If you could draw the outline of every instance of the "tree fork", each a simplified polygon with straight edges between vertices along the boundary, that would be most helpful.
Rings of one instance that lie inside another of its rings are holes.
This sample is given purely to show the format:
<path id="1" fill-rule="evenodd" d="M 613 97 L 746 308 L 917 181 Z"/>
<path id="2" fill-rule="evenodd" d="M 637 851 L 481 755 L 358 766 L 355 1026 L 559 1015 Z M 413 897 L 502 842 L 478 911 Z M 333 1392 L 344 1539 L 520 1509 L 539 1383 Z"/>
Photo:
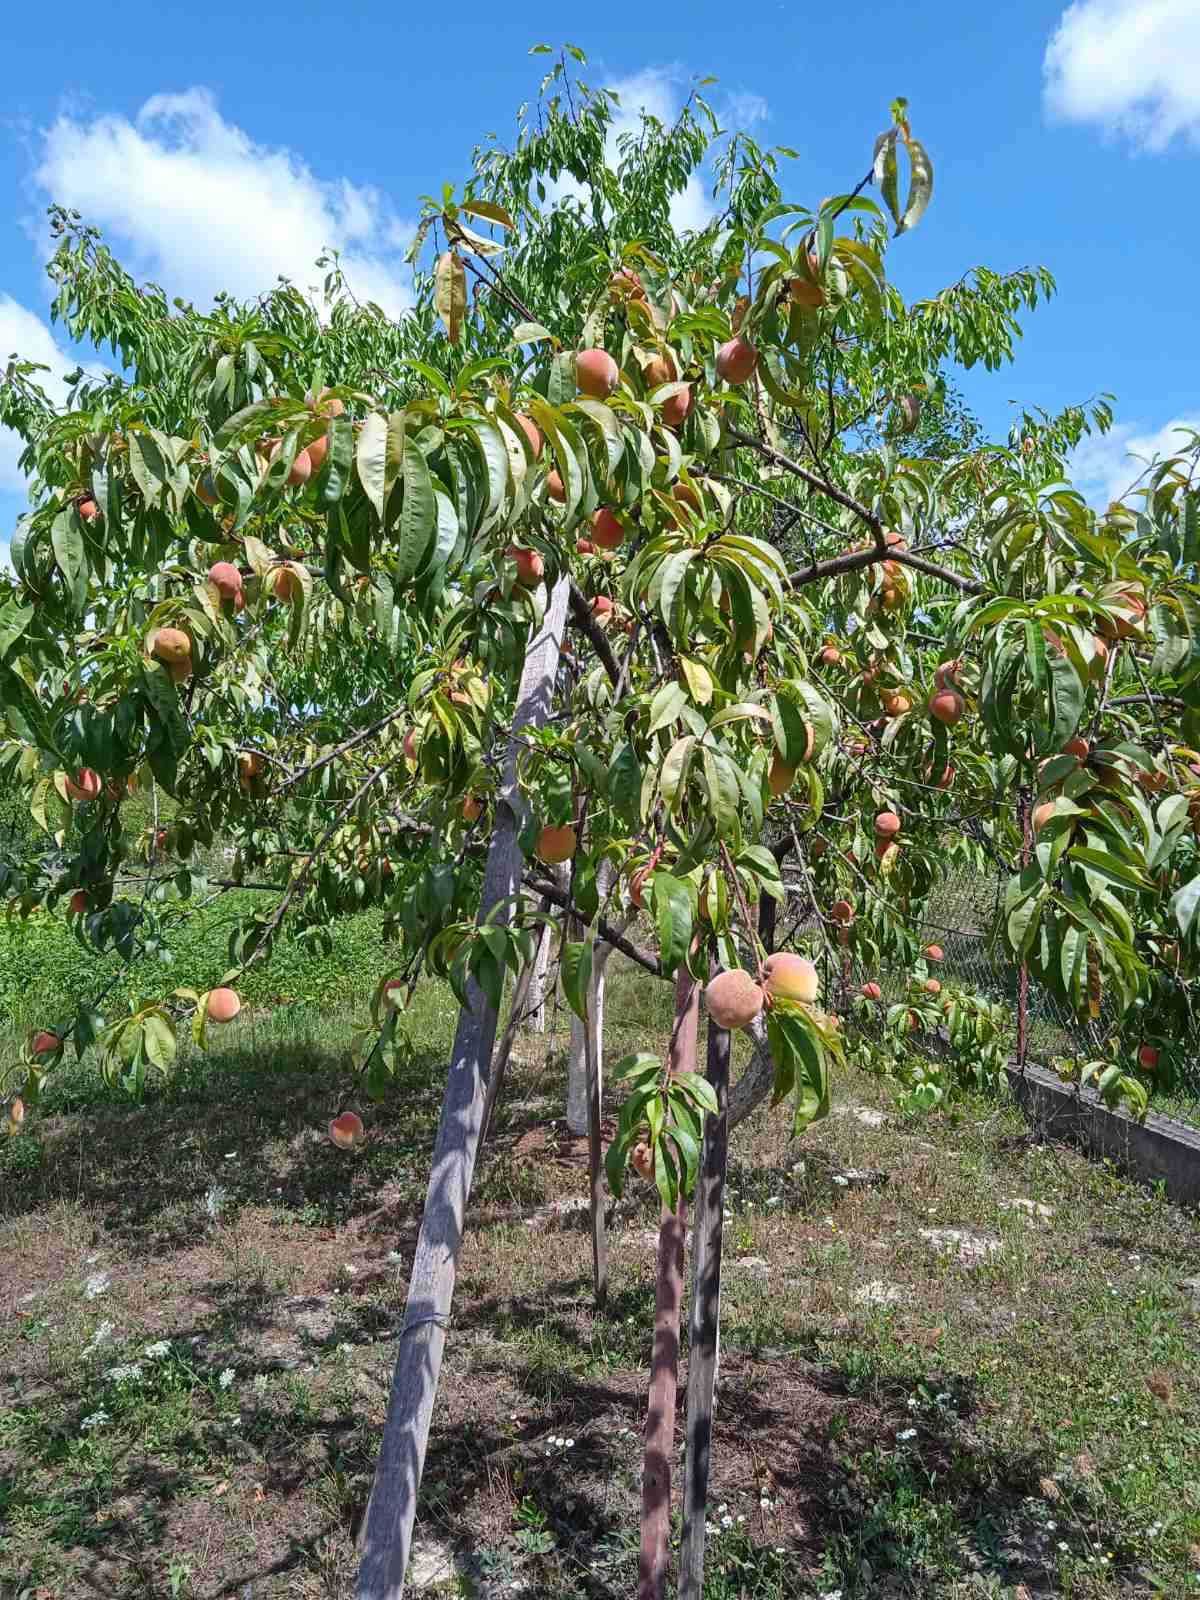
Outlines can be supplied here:
<path id="1" fill-rule="evenodd" d="M 402 1600 L 416 1508 L 453 1293 L 465 1217 L 479 1144 L 498 1017 L 478 986 L 471 982 L 456 1034 L 422 1221 L 414 1257 L 385 1428 L 362 1534 L 362 1557 L 355 1590 L 356 1600 Z M 541 631 L 528 644 L 507 753 L 495 834 L 489 852 L 480 904 L 479 919 L 517 893 L 524 864 L 518 841 L 520 798 L 516 775 L 519 731 L 528 726 L 542 726 L 549 714 L 566 613 L 568 582 L 564 578 L 553 589 Z"/>

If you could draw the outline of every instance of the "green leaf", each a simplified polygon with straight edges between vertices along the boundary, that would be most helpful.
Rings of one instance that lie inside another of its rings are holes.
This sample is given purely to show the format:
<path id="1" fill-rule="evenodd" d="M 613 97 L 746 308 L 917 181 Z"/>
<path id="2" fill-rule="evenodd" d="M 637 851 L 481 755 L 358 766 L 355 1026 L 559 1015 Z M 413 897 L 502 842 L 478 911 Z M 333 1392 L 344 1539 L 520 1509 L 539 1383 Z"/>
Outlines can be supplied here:
<path id="1" fill-rule="evenodd" d="M 433 533 L 436 508 L 432 479 L 423 452 L 411 437 L 405 437 L 403 467 L 404 484 L 396 567 L 394 576 L 396 583 L 405 583 L 419 568 Z"/>
<path id="2" fill-rule="evenodd" d="M 34 608 L 30 606 L 22 606 L 14 601 L 0 608 L 0 662 L 4 659 L 8 652 L 23 634 L 34 615 Z"/>
<path id="3" fill-rule="evenodd" d="M 674 1077 L 673 1084 L 685 1092 L 708 1113 L 715 1115 L 719 1108 L 715 1091 L 707 1079 L 695 1072 L 681 1072 Z"/>
<path id="4" fill-rule="evenodd" d="M 514 328 L 511 337 L 512 344 L 517 345 L 537 342 L 554 338 L 551 331 L 538 322 L 532 321 L 527 321 L 519 324 Z"/>
<path id="5" fill-rule="evenodd" d="M 381 521 L 384 515 L 388 458 L 388 439 L 389 419 L 380 412 L 372 412 L 364 421 L 356 445 L 355 458 L 358 477 L 366 495 Z"/>
<path id="6" fill-rule="evenodd" d="M 623 1057 L 609 1073 L 612 1081 L 628 1081 L 632 1083 L 661 1071 L 662 1063 L 658 1056 L 649 1052 L 635 1052 Z"/>
<path id="7" fill-rule="evenodd" d="M 923 145 L 916 138 L 909 137 L 906 142 L 911 167 L 909 191 L 904 213 L 897 224 L 896 235 L 909 231 L 919 223 L 929 203 L 933 188 L 933 172 L 932 163 Z"/>
<path id="8" fill-rule="evenodd" d="M 1093 872 L 1121 887 L 1136 889 L 1148 889 L 1152 886 L 1145 877 L 1133 867 L 1107 852 L 1094 848 L 1076 845 L 1069 850 L 1069 859 L 1081 863 Z"/>
<path id="9" fill-rule="evenodd" d="M 1183 936 L 1187 937 L 1195 926 L 1197 913 L 1200 908 L 1200 874 L 1175 891 L 1170 902 L 1170 910 Z"/>
<path id="10" fill-rule="evenodd" d="M 665 973 L 673 973 L 686 956 L 692 934 L 694 916 L 692 894 L 689 886 L 668 872 L 659 871 L 654 874 L 649 885 L 653 902 L 660 945 L 660 956 Z"/>
<path id="11" fill-rule="evenodd" d="M 687 699 L 686 691 L 682 685 L 674 680 L 663 685 L 657 692 L 650 705 L 650 720 L 647 732 L 651 735 L 675 721 Z"/>
<path id="12" fill-rule="evenodd" d="M 80 611 L 86 602 L 87 588 L 87 558 L 79 520 L 73 508 L 67 508 L 55 517 L 51 530 L 51 543 L 56 562 L 65 581 L 74 609 Z"/>
<path id="13" fill-rule="evenodd" d="M 175 1060 L 177 1047 L 175 1033 L 166 1018 L 156 1013 L 151 1013 L 145 1016 L 143 1023 L 143 1045 L 147 1057 L 154 1066 L 164 1073 L 169 1071 Z"/>
<path id="14" fill-rule="evenodd" d="M 588 1012 L 588 993 L 592 969 L 593 947 L 589 940 L 578 943 L 567 943 L 563 950 L 561 960 L 561 981 L 564 996 L 572 1010 L 586 1023 Z"/>

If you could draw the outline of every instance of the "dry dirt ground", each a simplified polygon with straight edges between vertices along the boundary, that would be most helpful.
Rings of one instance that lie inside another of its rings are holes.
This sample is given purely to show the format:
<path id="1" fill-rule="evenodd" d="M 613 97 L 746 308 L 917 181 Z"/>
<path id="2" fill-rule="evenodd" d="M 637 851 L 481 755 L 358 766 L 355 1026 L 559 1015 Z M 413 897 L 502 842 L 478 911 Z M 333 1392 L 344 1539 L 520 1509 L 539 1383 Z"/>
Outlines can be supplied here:
<path id="1" fill-rule="evenodd" d="M 1200 1590 L 1200 1223 L 1070 1152 L 1033 1143 L 1013 1110 L 974 1100 L 925 1123 L 896 1120 L 886 1085 L 847 1072 L 838 1083 L 835 1115 L 792 1142 L 784 1119 L 763 1112 L 735 1138 L 726 1229 L 726 1277 L 708 1588 L 712 1600 L 797 1596 L 1183 1596 Z M 0 1154 L 0 1596 L 59 1600 L 172 1596 L 266 1600 L 349 1596 L 357 1532 L 378 1440 L 440 1091 L 441 1045 L 418 1052 L 383 1106 L 368 1109 L 365 1148 L 342 1154 L 322 1136 L 348 1080 L 329 1042 L 271 1053 L 248 1028 L 205 1073 L 138 1109 L 79 1097 Z M 633 1592 L 642 1397 L 651 1336 L 654 1205 L 648 1189 L 634 1192 L 613 1217 L 614 1297 L 606 1317 L 593 1313 L 578 1152 L 558 1136 L 564 1035 L 524 1042 L 473 1205 L 424 1482 L 417 1581 L 440 1594 L 623 1598 Z M 647 1044 L 647 1007 L 630 998 L 610 1019 L 612 1051 Z"/>

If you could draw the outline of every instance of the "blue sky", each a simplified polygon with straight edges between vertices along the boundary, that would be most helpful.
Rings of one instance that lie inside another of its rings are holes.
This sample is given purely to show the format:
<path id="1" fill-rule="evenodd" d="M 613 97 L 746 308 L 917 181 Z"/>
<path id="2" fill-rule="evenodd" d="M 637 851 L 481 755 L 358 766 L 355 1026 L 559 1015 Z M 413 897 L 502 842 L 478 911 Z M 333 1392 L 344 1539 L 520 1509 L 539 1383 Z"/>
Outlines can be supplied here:
<path id="1" fill-rule="evenodd" d="M 1109 389 L 1118 396 L 1118 427 L 1106 443 L 1083 449 L 1077 467 L 1098 500 L 1118 491 L 1136 472 L 1127 451 L 1162 448 L 1175 421 L 1200 422 L 1200 298 L 1194 284 L 1200 237 L 1200 0 L 1015 0 L 1006 8 L 933 0 L 921 7 L 878 0 L 866 11 L 779 3 L 748 6 L 699 0 L 683 9 L 532 4 L 505 10 L 471 0 L 443 9 L 358 0 L 336 10 L 304 0 L 210 1 L 201 13 L 174 0 L 116 0 L 99 27 L 95 5 L 63 0 L 53 12 L 4 7 L 5 102 L 0 125 L 0 362 L 13 350 L 65 370 L 60 333 L 48 327 L 44 209 L 52 198 L 74 206 L 102 227 L 124 261 L 202 304 L 220 287 L 251 294 L 283 274 L 315 283 L 311 262 L 325 244 L 342 247 L 353 283 L 398 309 L 404 302 L 403 240 L 421 194 L 462 175 L 477 136 L 510 131 L 517 103 L 533 93 L 541 63 L 527 55 L 532 42 L 572 40 L 589 53 L 591 80 L 620 86 L 626 102 L 671 114 L 694 76 L 718 75 L 709 94 L 722 112 L 748 120 L 758 138 L 796 148 L 787 190 L 806 204 L 859 179 L 893 96 L 903 93 L 936 166 L 935 199 L 920 229 L 891 252 L 891 273 L 910 298 L 934 292 L 979 262 L 1000 270 L 1035 262 L 1051 267 L 1060 296 L 1031 320 L 1015 366 L 965 379 L 966 395 L 994 434 L 1006 429 L 1011 401 L 1054 408 Z M 13 440 L 0 434 L 0 550 L 23 501 Z M 686 196 L 684 214 L 703 214 L 704 195 Z"/>

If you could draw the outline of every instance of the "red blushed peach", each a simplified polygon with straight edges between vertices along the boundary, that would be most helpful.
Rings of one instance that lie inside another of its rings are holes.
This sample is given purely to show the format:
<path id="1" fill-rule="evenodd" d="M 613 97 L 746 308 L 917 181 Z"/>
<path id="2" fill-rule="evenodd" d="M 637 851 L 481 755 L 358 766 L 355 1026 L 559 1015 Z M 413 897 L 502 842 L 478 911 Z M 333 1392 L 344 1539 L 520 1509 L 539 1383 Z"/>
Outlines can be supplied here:
<path id="1" fill-rule="evenodd" d="M 341 1114 L 330 1122 L 328 1131 L 331 1142 L 340 1149 L 351 1149 L 363 1138 L 364 1126 L 360 1117 L 351 1110 Z"/>
<path id="2" fill-rule="evenodd" d="M 232 1021 L 241 1011 L 241 998 L 234 989 L 226 987 L 219 987 L 209 992 L 206 1014 L 206 1019 L 214 1023 L 223 1024 Z"/>

